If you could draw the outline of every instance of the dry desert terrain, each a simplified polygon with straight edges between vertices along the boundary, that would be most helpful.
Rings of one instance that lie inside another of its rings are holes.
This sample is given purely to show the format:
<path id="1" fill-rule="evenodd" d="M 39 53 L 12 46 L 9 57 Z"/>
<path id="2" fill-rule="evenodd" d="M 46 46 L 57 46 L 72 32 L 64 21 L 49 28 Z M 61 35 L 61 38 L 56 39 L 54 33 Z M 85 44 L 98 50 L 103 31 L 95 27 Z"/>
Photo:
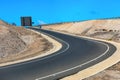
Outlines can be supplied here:
<path id="1" fill-rule="evenodd" d="M 26 29 L 22 27 L 18 27 L 8 24 L 5 22 L 1 20 L 0 21 L 0 64 L 8 62 L 10 62 L 18 60 L 27 58 L 36 56 L 44 53 L 45 52 L 50 50 L 53 46 L 51 42 L 50 42 L 39 34 L 36 33 Z"/>

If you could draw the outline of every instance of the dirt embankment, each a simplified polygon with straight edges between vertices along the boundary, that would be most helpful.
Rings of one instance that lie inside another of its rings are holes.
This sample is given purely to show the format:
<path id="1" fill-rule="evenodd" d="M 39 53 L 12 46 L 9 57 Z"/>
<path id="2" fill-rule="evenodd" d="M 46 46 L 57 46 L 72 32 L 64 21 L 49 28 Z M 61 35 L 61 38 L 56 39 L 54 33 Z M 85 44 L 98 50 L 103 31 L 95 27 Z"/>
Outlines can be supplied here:
<path id="1" fill-rule="evenodd" d="M 120 19 L 112 19 L 110 20 L 95 20 L 80 22 L 69 23 L 57 24 L 53 25 L 43 26 L 44 29 L 48 29 L 60 31 L 74 34 L 81 36 L 87 36 L 97 38 L 103 39 L 110 40 L 118 42 L 120 42 Z"/>
<path id="2" fill-rule="evenodd" d="M 111 41 L 114 41 L 120 43 L 120 19 L 111 19 L 109 20 L 94 20 L 81 22 L 67 23 L 59 24 L 44 26 L 42 27 L 45 29 L 53 30 L 67 33 L 74 34 L 78 36 L 86 36 L 96 38 L 103 39 Z M 120 62 L 118 63 L 113 66 L 112 66 L 109 68 L 95 75 L 85 79 L 83 80 L 120 80 Z"/>
<path id="3" fill-rule="evenodd" d="M 31 31 L 27 30 L 26 29 L 22 27 L 18 27 L 10 25 L 0 20 L 0 64 L 2 63 L 9 62 L 25 58 L 27 58 L 39 55 L 49 50 L 53 47 L 51 43 L 40 35 Z"/>

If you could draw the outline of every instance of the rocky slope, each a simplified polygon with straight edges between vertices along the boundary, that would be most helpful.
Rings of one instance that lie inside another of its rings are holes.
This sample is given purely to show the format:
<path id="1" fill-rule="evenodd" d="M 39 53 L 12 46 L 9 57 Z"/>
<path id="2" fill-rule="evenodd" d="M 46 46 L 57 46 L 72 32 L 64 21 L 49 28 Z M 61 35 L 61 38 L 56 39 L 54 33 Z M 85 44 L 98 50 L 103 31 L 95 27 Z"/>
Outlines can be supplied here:
<path id="1" fill-rule="evenodd" d="M 47 51 L 52 48 L 52 44 L 49 42 L 44 38 L 40 35 L 38 35 L 38 34 L 31 31 L 27 30 L 26 29 L 22 27 L 18 27 L 14 26 L 8 24 L 3 21 L 0 20 L 0 63 L 12 61 L 24 58 L 26 58 L 34 56 L 41 54 L 46 51 Z"/>

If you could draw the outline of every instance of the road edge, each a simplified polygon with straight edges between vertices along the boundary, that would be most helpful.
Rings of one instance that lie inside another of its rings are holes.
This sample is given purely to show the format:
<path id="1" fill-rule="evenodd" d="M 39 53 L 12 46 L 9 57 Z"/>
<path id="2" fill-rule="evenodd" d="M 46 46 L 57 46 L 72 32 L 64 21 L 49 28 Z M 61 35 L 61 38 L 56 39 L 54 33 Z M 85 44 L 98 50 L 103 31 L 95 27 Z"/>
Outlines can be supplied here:
<path id="1" fill-rule="evenodd" d="M 113 54 L 113 55 L 99 63 L 92 66 L 83 70 L 78 72 L 78 73 L 71 75 L 61 79 L 59 80 L 81 80 L 94 75 L 106 69 L 119 62 L 120 60 L 120 55 L 119 57 L 120 53 L 120 43 L 109 41 L 99 39 L 93 38 L 82 36 L 84 38 L 96 40 L 105 42 L 110 43 L 116 47 L 116 50 Z"/>
<path id="2" fill-rule="evenodd" d="M 92 66 L 83 70 L 78 72 L 78 73 L 65 77 L 59 80 L 81 80 L 94 75 L 112 66 L 113 65 L 114 65 L 120 61 L 120 55 L 119 57 L 120 53 L 120 43 L 115 42 L 111 41 L 104 40 L 100 39 L 94 38 L 83 36 L 77 36 L 77 35 L 64 32 L 57 31 L 53 30 L 50 31 L 53 31 L 65 34 L 79 37 L 89 39 L 91 39 L 95 40 L 109 43 L 115 46 L 116 48 L 116 50 L 113 54 L 113 55 L 106 59 L 101 62 L 99 62 L 99 63 Z"/>

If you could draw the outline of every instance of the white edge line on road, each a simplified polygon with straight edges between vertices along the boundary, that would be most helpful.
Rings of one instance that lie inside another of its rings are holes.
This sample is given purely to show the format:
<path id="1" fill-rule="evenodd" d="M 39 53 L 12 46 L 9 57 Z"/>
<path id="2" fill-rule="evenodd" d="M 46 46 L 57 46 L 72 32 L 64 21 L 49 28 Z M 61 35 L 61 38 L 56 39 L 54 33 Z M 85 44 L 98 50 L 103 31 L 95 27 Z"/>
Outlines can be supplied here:
<path id="1" fill-rule="evenodd" d="M 100 43 L 106 46 L 107 48 L 107 50 L 101 55 L 87 62 L 72 68 L 62 71 L 56 73 L 46 76 L 35 79 L 35 80 L 39 80 L 47 78 L 53 76 L 55 76 L 62 73 L 75 69 L 87 64 L 96 60 L 103 56 L 109 51 L 109 47 L 108 44 L 101 42 L 100 42 L 96 40 L 93 41 L 99 43 Z M 59 55 L 61 53 L 60 51 Z M 68 44 L 67 41 L 66 43 Z M 66 35 L 68 35 L 67 33 Z M 70 34 L 69 36 L 71 36 Z M 74 37 L 76 37 L 75 35 Z M 79 38 L 78 36 L 77 38 Z M 91 38 L 90 40 L 92 40 Z M 53 35 L 53 37 L 54 37 L 54 36 Z M 65 42 L 65 41 L 64 40 L 64 42 Z M 63 52 L 64 52 L 64 51 L 63 50 Z"/>

